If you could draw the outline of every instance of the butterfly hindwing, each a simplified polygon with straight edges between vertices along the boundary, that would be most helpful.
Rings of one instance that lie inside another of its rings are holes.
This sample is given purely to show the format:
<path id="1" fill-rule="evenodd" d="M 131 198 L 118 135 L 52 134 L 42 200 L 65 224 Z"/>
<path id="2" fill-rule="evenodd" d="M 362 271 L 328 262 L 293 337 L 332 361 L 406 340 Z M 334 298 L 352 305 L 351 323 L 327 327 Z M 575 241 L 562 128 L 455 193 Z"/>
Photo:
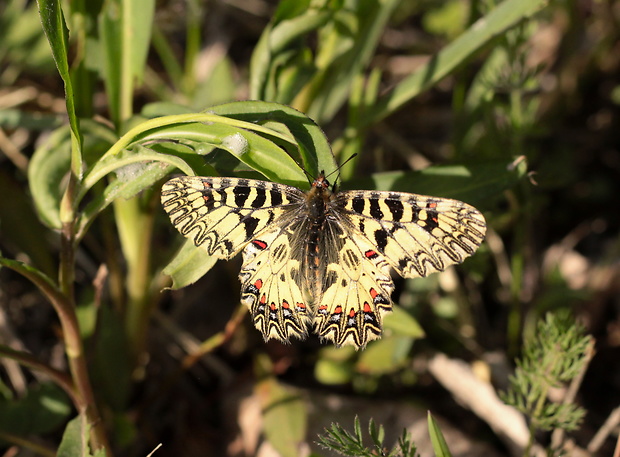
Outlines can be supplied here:
<path id="1" fill-rule="evenodd" d="M 286 227 L 276 226 L 264 232 L 250 243 L 244 251 L 243 262 L 239 277 L 242 284 L 241 301 L 249 307 L 254 325 L 263 335 L 266 341 L 271 338 L 287 341 L 292 337 L 303 339 L 307 336 L 307 329 L 311 313 L 306 304 L 306 300 L 302 291 L 303 283 L 300 273 L 301 267 L 300 261 L 291 255 L 290 231 Z"/>
<path id="2" fill-rule="evenodd" d="M 233 257 L 250 241 L 286 213 L 298 207 L 303 200 L 303 192 L 293 187 L 263 181 L 237 178 L 187 177 L 172 178 L 162 187 L 162 206 L 179 232 L 212 255 L 220 258 L 229 259 Z"/>
<path id="3" fill-rule="evenodd" d="M 384 259 L 377 255 L 374 249 L 362 238 L 356 239 L 344 234 L 342 247 L 338 251 L 338 261 L 328 264 L 315 314 L 315 330 L 319 337 L 330 340 L 337 346 L 350 345 L 363 348 L 368 342 L 381 336 L 383 314 L 392 310 L 391 293 L 394 287 L 389 271 L 389 265 Z"/>

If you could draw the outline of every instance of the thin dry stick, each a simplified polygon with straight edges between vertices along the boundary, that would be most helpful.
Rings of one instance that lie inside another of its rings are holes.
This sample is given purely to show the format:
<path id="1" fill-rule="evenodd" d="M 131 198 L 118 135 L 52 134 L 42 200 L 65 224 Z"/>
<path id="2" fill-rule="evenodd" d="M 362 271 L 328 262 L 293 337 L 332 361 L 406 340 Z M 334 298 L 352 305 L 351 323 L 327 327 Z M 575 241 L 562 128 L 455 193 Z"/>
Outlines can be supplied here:
<path id="1" fill-rule="evenodd" d="M 568 389 L 563 401 L 564 404 L 572 403 L 574 400 L 583 380 L 585 374 L 594 355 L 594 339 L 591 338 L 585 353 L 585 361 L 579 373 L 572 381 Z M 551 448 L 555 449 L 559 448 L 564 439 L 565 433 L 565 429 L 557 428 L 552 432 Z"/>
<path id="2" fill-rule="evenodd" d="M 604 442 L 614 429 L 616 427 L 620 424 L 620 406 L 617 406 L 610 414 L 605 422 L 597 432 L 588 445 L 587 450 L 592 453 L 598 452 Z M 614 455 L 614 457 L 620 457 L 620 438 L 619 436 Z"/>

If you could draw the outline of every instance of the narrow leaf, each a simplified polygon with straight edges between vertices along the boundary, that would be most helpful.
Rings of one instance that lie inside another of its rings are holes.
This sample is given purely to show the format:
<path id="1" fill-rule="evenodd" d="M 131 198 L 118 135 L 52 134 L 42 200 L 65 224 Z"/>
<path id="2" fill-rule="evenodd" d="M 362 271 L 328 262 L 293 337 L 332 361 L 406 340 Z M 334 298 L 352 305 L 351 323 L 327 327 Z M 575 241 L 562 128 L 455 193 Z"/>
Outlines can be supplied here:
<path id="1" fill-rule="evenodd" d="M 436 457 L 452 457 L 444 437 L 438 425 L 429 412 L 428 415 L 428 421 L 429 433 L 431 440 L 432 444 Z"/>
<path id="2" fill-rule="evenodd" d="M 68 59 L 68 51 L 69 31 L 66 24 L 60 0 L 37 0 L 39 8 L 39 12 L 44 31 L 48 39 L 52 52 L 53 57 L 60 75 L 64 83 L 65 91 L 66 107 L 72 134 L 72 153 L 71 168 L 75 176 L 80 176 L 82 168 L 81 151 L 81 138 L 78 119 L 76 114 L 74 96 Z"/>
<path id="3" fill-rule="evenodd" d="M 439 81 L 476 52 L 483 46 L 515 25 L 537 13 L 547 6 L 549 0 L 507 0 L 502 2 L 489 13 L 474 24 L 464 33 L 434 56 L 430 61 L 404 80 L 392 91 L 379 99 L 377 103 L 367 111 L 360 122 L 360 127 L 367 126 L 375 123 L 397 110 L 410 100 Z"/>
<path id="4" fill-rule="evenodd" d="M 204 250 L 196 247 L 191 240 L 186 240 L 182 247 L 174 258 L 164 269 L 163 274 L 170 276 L 172 280 L 172 284 L 171 289 L 178 289 L 194 283 L 211 269 L 218 259 L 210 255 Z"/>

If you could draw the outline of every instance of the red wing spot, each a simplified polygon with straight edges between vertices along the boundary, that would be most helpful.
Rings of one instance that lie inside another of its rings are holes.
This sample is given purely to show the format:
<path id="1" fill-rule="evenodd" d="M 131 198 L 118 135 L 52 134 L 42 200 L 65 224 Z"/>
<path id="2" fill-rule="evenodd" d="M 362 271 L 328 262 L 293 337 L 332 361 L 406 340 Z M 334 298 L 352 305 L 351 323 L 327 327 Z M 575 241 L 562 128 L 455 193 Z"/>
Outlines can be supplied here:
<path id="1" fill-rule="evenodd" d="M 369 302 L 364 302 L 364 304 L 363 309 L 364 313 L 370 313 L 373 311 L 368 303 Z"/>
<path id="2" fill-rule="evenodd" d="M 432 202 L 427 205 L 428 209 L 429 208 L 435 209 L 437 207 L 437 203 L 436 202 Z"/>
<path id="3" fill-rule="evenodd" d="M 263 281 L 260 279 L 258 279 L 254 284 L 255 287 L 259 290 L 261 289 L 263 285 Z"/>
<path id="4" fill-rule="evenodd" d="M 349 317 L 353 318 L 354 316 L 355 318 L 356 313 L 354 309 L 352 307 L 349 313 Z"/>
<path id="5" fill-rule="evenodd" d="M 253 240 L 252 243 L 254 246 L 261 250 L 263 250 L 267 248 L 269 246 L 263 241 L 257 240 Z"/>
<path id="6" fill-rule="evenodd" d="M 377 291 L 373 288 L 371 288 L 369 292 L 371 296 L 372 299 L 374 300 L 377 296 L 378 295 L 379 295 Z"/>
<path id="7" fill-rule="evenodd" d="M 339 304 L 334 311 L 333 315 L 334 314 L 341 314 L 343 311 L 342 312 L 342 308 Z"/>
<path id="8" fill-rule="evenodd" d="M 290 307 L 289 303 L 285 300 L 283 300 L 282 305 L 283 308 L 285 309 L 289 309 Z"/>
<path id="9" fill-rule="evenodd" d="M 270 307 L 271 311 L 275 311 L 276 310 L 276 306 L 274 302 L 273 301 L 270 305 Z"/>
<path id="10" fill-rule="evenodd" d="M 208 189 L 212 188 L 212 185 L 208 182 L 204 182 L 203 180 L 203 183 L 204 187 Z"/>
<path id="11" fill-rule="evenodd" d="M 369 259 L 373 259 L 373 258 L 377 257 L 377 255 L 376 251 L 372 250 L 369 250 L 364 253 L 365 257 Z"/>
<path id="12" fill-rule="evenodd" d="M 438 223 L 438 218 L 436 217 L 434 217 L 432 218 L 433 222 Z"/>
<path id="13" fill-rule="evenodd" d="M 297 302 L 296 305 L 297 308 L 301 308 L 305 310 L 306 308 L 305 304 L 303 303 L 301 303 Z"/>
<path id="14" fill-rule="evenodd" d="M 266 305 L 266 295 L 264 294 L 261 296 L 260 303 L 264 305 L 265 303 Z"/>

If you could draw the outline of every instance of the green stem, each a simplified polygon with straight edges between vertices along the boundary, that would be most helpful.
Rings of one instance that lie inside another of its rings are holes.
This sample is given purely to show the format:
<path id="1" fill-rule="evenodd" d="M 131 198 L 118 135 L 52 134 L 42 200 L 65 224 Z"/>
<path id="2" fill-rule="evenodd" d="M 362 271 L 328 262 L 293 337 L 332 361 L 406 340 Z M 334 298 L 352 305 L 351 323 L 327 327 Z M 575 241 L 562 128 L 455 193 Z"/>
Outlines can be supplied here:
<path id="1" fill-rule="evenodd" d="M 135 361 L 144 352 L 150 314 L 150 282 L 151 278 L 150 259 L 154 218 L 152 204 L 146 209 L 142 207 L 138 197 L 126 201 L 116 200 L 114 204 L 116 218 L 123 251 L 127 264 L 127 277 L 126 281 L 127 299 L 126 330 L 133 356 Z"/>

